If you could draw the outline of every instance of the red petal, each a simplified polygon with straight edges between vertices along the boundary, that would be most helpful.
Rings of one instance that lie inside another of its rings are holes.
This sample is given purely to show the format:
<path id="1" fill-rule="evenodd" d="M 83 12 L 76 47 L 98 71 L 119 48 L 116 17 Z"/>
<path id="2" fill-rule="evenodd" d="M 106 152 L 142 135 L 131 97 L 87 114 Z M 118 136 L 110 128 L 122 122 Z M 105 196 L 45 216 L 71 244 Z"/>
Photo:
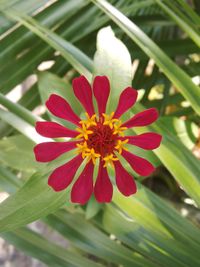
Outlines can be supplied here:
<path id="1" fill-rule="evenodd" d="M 105 76 L 96 76 L 93 83 L 93 89 L 94 95 L 97 101 L 99 114 L 100 115 L 106 111 L 106 106 L 110 91 L 110 86 L 108 78 Z"/>
<path id="2" fill-rule="evenodd" d="M 158 111 L 154 108 L 150 108 L 135 115 L 129 120 L 122 125 L 129 128 L 140 126 L 144 126 L 148 125 L 152 123 L 156 120 L 157 120 L 158 116 Z"/>
<path id="3" fill-rule="evenodd" d="M 75 95 L 81 103 L 89 115 L 90 116 L 92 116 L 94 114 L 94 110 L 92 98 L 92 92 L 91 87 L 89 83 L 85 77 L 84 76 L 80 76 L 80 77 L 73 79 L 73 81 L 72 81 L 74 93 Z"/>
<path id="4" fill-rule="evenodd" d="M 138 94 L 138 92 L 134 89 L 130 87 L 128 87 L 121 93 L 118 104 L 117 108 L 115 112 L 114 118 L 118 118 L 134 105 L 136 101 Z"/>
<path id="5" fill-rule="evenodd" d="M 62 154 L 75 148 L 76 148 L 76 146 L 77 142 L 46 142 L 39 144 L 34 147 L 34 151 L 35 155 L 37 161 L 42 162 L 48 162 L 53 160 Z"/>
<path id="6" fill-rule="evenodd" d="M 116 183 L 119 190 L 123 195 L 128 196 L 133 194 L 136 193 L 137 189 L 136 184 L 133 177 L 127 172 L 119 161 L 114 161 L 115 170 L 116 176 Z"/>
<path id="7" fill-rule="evenodd" d="M 66 120 L 75 124 L 76 125 L 80 126 L 79 122 L 80 120 L 80 118 L 76 115 L 67 101 L 63 98 L 58 95 L 54 94 L 53 93 L 47 101 L 46 100 L 46 105 L 50 112 L 54 115 L 58 117 Z"/>
<path id="8" fill-rule="evenodd" d="M 127 151 L 123 150 L 122 153 L 122 155 L 127 161 L 131 166 L 135 172 L 142 176 L 147 176 L 151 174 L 155 169 L 153 165 L 148 161 L 145 159 L 135 155 Z"/>
<path id="9" fill-rule="evenodd" d="M 107 170 L 107 169 L 103 167 L 103 162 L 101 161 L 99 165 L 99 169 L 97 178 L 94 189 L 94 194 L 97 201 L 101 203 L 106 202 L 110 202 L 112 198 L 113 191 L 113 187 L 108 175 Z"/>
<path id="10" fill-rule="evenodd" d="M 151 150 L 155 149 L 160 146 L 161 140 L 162 140 L 162 136 L 159 134 L 151 132 L 147 132 L 149 133 L 144 133 L 139 135 L 133 136 L 126 136 L 119 139 L 124 140 L 128 139 L 129 140 L 128 143 L 139 147 L 147 150 Z"/>
<path id="11" fill-rule="evenodd" d="M 83 160 L 81 155 L 79 155 L 77 156 L 65 164 L 55 169 L 50 176 L 48 181 L 48 185 L 52 187 L 55 191 L 59 191 L 63 190 L 68 187 L 68 186 L 72 181 L 76 173 L 76 172 Z"/>
<path id="12" fill-rule="evenodd" d="M 93 177 L 94 165 L 91 160 L 85 167 L 83 171 L 77 180 L 74 184 L 72 188 L 71 195 L 71 201 L 75 203 L 79 203 L 83 205 L 84 204 L 88 201 L 92 194 L 93 190 Z"/>
<path id="13" fill-rule="evenodd" d="M 36 125 L 36 130 L 40 135 L 51 138 L 66 137 L 76 137 L 78 134 L 79 133 L 75 131 L 67 128 L 55 122 L 37 122 Z"/>

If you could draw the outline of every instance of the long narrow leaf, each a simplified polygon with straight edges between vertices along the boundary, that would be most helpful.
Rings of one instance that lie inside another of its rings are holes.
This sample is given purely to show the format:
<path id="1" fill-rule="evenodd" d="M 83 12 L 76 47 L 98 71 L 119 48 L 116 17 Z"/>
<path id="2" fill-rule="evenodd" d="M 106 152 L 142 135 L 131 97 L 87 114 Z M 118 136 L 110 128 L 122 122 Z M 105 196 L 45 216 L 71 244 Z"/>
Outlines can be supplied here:
<path id="1" fill-rule="evenodd" d="M 35 233 L 31 230 L 25 228 L 21 228 L 14 231 L 1 234 L 1 236 L 9 242 L 14 245 L 21 250 L 25 252 L 31 256 L 37 258 L 50 266 L 55 267 L 61 267 L 59 266 L 68 267 L 101 267 L 102 265 L 83 257 L 77 253 L 67 250 L 55 244 L 51 243 L 39 234 Z"/>
<path id="2" fill-rule="evenodd" d="M 194 110 L 200 115 L 200 91 L 199 87 L 194 84 L 189 76 L 182 70 L 162 51 L 144 32 L 125 16 L 120 12 L 113 6 L 104 0 L 92 0 L 95 4 L 99 6 L 108 16 L 110 16 L 113 21 L 122 28 L 133 41 L 137 43 L 144 52 L 150 57 L 154 59 L 156 63 L 163 71 L 166 76 L 170 79 L 183 95 L 190 103 Z"/>
<path id="3" fill-rule="evenodd" d="M 5 11 L 5 14 L 14 19 L 25 25 L 28 28 L 48 43 L 55 49 L 59 51 L 65 59 L 81 73 L 82 73 L 89 78 L 91 78 L 89 70 L 91 71 L 91 66 L 89 58 L 79 50 L 71 44 L 63 39 L 53 32 L 45 27 L 41 25 L 31 17 L 27 16 L 20 15 L 20 14 L 10 10 L 11 11 Z"/>
<path id="4" fill-rule="evenodd" d="M 195 43 L 199 46 L 200 46 L 200 36 L 199 34 L 194 27 L 193 28 L 191 24 L 190 26 L 190 21 L 181 14 L 180 10 L 173 5 L 172 4 L 171 8 L 166 5 L 165 3 L 160 0 L 156 0 L 156 1 L 161 8 L 179 25 L 182 29 L 182 30 L 186 32 Z"/>

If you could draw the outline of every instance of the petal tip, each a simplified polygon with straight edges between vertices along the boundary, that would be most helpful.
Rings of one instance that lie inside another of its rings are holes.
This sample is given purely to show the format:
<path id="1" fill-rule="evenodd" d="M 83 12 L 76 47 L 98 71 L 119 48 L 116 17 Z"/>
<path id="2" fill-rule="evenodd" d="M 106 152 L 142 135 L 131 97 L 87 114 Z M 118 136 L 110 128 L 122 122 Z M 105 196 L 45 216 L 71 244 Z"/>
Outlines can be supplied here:
<path id="1" fill-rule="evenodd" d="M 161 143 L 163 140 L 163 136 L 159 134 L 157 134 L 158 138 L 158 144 L 157 149 L 161 144 Z"/>
<path id="2" fill-rule="evenodd" d="M 50 178 L 48 181 L 48 184 L 55 192 L 59 192 L 63 190 L 63 189 L 58 188 L 56 185 L 56 184 L 51 183 Z"/>

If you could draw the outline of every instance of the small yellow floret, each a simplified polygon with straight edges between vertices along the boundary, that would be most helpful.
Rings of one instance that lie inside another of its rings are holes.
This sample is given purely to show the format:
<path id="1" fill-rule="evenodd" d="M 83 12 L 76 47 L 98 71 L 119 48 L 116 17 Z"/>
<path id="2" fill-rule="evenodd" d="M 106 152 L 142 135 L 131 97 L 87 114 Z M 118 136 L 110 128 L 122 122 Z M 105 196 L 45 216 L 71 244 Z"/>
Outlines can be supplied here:
<path id="1" fill-rule="evenodd" d="M 91 159 L 93 163 L 95 166 L 96 159 L 100 157 L 100 154 L 96 153 L 94 149 L 92 148 L 93 149 L 88 148 L 87 142 L 85 141 L 84 143 L 76 144 L 76 145 L 78 149 L 78 150 L 76 151 L 79 155 L 81 152 L 83 160 L 85 158 L 87 158 L 87 162 L 89 162 Z"/>
<path id="2" fill-rule="evenodd" d="M 87 144 L 86 140 L 84 143 L 76 144 L 76 145 L 78 149 L 76 152 L 79 154 L 81 153 L 82 154 L 82 158 L 85 158 L 86 157 L 86 153 L 87 153 L 89 149 L 87 145 Z"/>
<path id="3" fill-rule="evenodd" d="M 77 131 L 81 133 L 77 136 L 76 135 L 76 139 L 80 139 L 80 138 L 84 137 L 85 140 L 88 140 L 88 135 L 93 133 L 93 131 L 92 130 L 88 130 L 85 124 L 83 122 L 82 127 L 83 128 L 76 128 L 76 132 Z"/>
<path id="4" fill-rule="evenodd" d="M 108 167 L 106 166 L 111 165 L 113 168 L 113 161 L 118 161 L 119 160 L 116 156 L 115 158 L 113 154 L 109 154 L 111 155 L 108 155 L 102 159 L 105 161 L 103 168 L 104 167 Z"/>
<path id="5" fill-rule="evenodd" d="M 86 128 L 89 128 L 91 126 L 96 126 L 97 125 L 96 120 L 96 114 L 95 114 L 91 117 L 87 114 L 89 113 L 85 113 L 86 117 L 86 119 L 85 120 L 81 120 L 80 123 L 81 124 L 86 126 Z"/>
<path id="6" fill-rule="evenodd" d="M 122 123 L 119 119 L 118 122 L 114 124 L 114 130 L 113 134 L 119 134 L 120 136 L 124 136 L 124 131 L 128 128 L 126 127 L 121 127 Z"/>
<path id="7" fill-rule="evenodd" d="M 119 153 L 120 154 L 121 154 L 123 149 L 127 151 L 128 149 L 125 147 L 124 147 L 128 142 L 130 140 L 127 139 L 123 141 L 122 140 L 118 140 L 117 142 L 117 146 L 116 144 L 115 149 L 117 149 Z"/>
<path id="8" fill-rule="evenodd" d="M 100 154 L 96 153 L 94 149 L 93 148 L 91 149 L 88 148 L 87 152 L 85 153 L 85 157 L 87 157 L 87 159 L 88 163 L 91 159 L 93 163 L 95 166 L 96 159 L 100 157 Z"/>
<path id="9" fill-rule="evenodd" d="M 108 115 L 104 113 L 103 112 L 104 121 L 103 125 L 108 125 L 112 130 L 114 126 L 114 124 L 115 122 L 119 120 L 117 119 L 113 119 L 114 113 L 113 111 L 110 115 Z"/>

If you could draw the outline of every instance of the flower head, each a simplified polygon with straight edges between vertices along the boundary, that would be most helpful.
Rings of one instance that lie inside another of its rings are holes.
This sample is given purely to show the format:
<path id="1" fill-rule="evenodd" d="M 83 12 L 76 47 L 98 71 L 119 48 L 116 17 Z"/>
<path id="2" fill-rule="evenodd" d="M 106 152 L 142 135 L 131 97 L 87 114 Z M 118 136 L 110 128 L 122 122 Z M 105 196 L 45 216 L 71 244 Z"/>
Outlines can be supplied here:
<path id="1" fill-rule="evenodd" d="M 107 168 L 112 167 L 115 171 L 116 184 L 119 190 L 123 195 L 128 196 L 136 192 L 136 185 L 134 179 L 126 170 L 120 162 L 119 155 L 123 157 L 130 165 L 134 171 L 140 175 L 145 176 L 150 175 L 154 170 L 153 165 L 145 159 L 131 153 L 127 148 L 127 144 L 137 146 L 143 149 L 150 150 L 157 148 L 160 144 L 161 140 L 161 136 L 156 133 L 150 132 L 138 135 L 130 136 L 125 135 L 126 130 L 133 127 L 145 126 L 154 122 L 158 117 L 157 109 L 151 108 L 137 114 L 127 121 L 123 122 L 119 119 L 123 114 L 135 104 L 137 97 L 137 91 L 130 87 L 126 88 L 121 94 L 115 111 L 110 114 L 106 114 L 106 106 L 110 91 L 109 79 L 105 76 L 96 76 L 94 80 L 92 88 L 87 80 L 83 75 L 73 80 L 73 89 L 75 95 L 86 111 L 84 119 L 81 119 L 73 110 L 68 102 L 58 95 L 52 94 L 45 104 L 52 114 L 73 124 L 75 129 L 71 130 L 55 122 L 36 122 L 36 131 L 43 136 L 52 138 L 67 137 L 73 138 L 69 141 L 65 142 L 47 142 L 36 145 L 34 149 L 36 160 L 42 162 L 48 162 L 55 159 L 64 153 L 74 149 L 76 153 L 75 157 L 63 165 L 55 169 L 51 174 L 47 183 L 56 191 L 64 190 L 72 181 L 75 175 L 82 162 L 85 162 L 85 166 L 82 172 L 73 185 L 71 193 L 71 200 L 76 203 L 85 204 L 89 199 L 93 192 L 98 202 L 110 202 L 112 198 L 113 187 L 108 174 Z M 93 180 L 94 165 L 99 164 L 98 173 L 95 183 Z M 98 109 L 98 116 L 95 112 L 93 101 L 93 94 L 96 100 Z"/>

